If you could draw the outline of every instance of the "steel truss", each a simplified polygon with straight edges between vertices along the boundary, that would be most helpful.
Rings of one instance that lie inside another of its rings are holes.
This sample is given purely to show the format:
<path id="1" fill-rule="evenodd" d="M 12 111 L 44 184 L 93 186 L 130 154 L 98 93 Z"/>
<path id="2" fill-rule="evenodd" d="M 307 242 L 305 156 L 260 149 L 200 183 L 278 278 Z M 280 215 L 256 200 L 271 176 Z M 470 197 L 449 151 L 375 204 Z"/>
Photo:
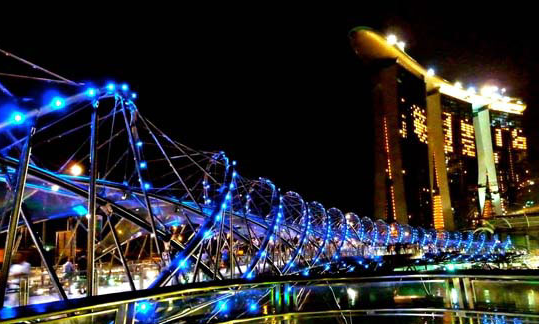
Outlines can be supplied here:
<path id="1" fill-rule="evenodd" d="M 259 276 L 304 275 L 351 270 L 343 260 L 358 256 L 363 260 L 379 260 L 379 256 L 396 253 L 395 249 L 406 249 L 420 255 L 454 252 L 469 257 L 504 253 L 511 245 L 510 238 L 502 243 L 496 235 L 436 231 L 361 217 L 353 213 L 344 213 L 335 207 L 327 209 L 319 202 L 305 202 L 297 192 L 282 192 L 268 179 L 248 179 L 239 174 L 235 161 L 230 161 L 224 153 L 194 150 L 172 139 L 142 115 L 131 93 L 113 84 L 100 88 L 92 88 L 62 99 L 60 108 L 56 101 L 24 114 L 22 123 L 11 121 L 0 124 L 0 192 L 3 197 L 2 231 L 6 232 L 6 249 L 0 284 L 0 301 L 4 301 L 11 256 L 15 254 L 17 233 L 28 231 L 60 299 L 68 299 L 53 265 L 53 259 L 43 248 L 48 238 L 34 226 L 37 222 L 56 222 L 60 219 L 72 219 L 76 224 L 72 231 L 86 231 L 87 281 L 87 296 L 99 294 L 99 282 L 96 268 L 104 269 L 106 262 L 120 265 L 131 290 L 211 280 L 240 278 L 251 279 Z M 145 256 L 159 271 L 151 283 L 136 283 L 134 264 Z M 79 166 L 83 173 L 74 175 L 68 172 Z M 56 259 L 57 266 L 63 257 L 61 253 Z"/>

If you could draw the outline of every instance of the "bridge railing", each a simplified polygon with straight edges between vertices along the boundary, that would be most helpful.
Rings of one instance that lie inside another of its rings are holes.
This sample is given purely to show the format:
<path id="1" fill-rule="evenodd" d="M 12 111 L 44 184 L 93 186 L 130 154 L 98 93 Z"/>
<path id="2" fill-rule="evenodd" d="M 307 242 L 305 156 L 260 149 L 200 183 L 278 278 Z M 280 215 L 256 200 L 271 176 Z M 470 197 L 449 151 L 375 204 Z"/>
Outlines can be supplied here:
<path id="1" fill-rule="evenodd" d="M 395 316 L 410 314 L 450 314 L 461 317 L 478 316 L 504 316 L 539 320 L 539 276 L 529 271 L 464 271 L 452 273 L 417 273 L 398 276 L 393 274 L 361 277 L 353 276 L 333 276 L 306 278 L 291 276 L 248 281 L 239 279 L 216 282 L 187 284 L 182 286 L 168 286 L 140 291 L 128 292 L 14 308 L 5 308 L 0 311 L 0 323 L 30 322 L 36 320 L 75 323 L 161 323 L 184 321 L 190 323 L 210 323 L 253 318 L 276 317 L 288 314 L 302 315 L 326 314 L 375 315 L 391 313 Z"/>

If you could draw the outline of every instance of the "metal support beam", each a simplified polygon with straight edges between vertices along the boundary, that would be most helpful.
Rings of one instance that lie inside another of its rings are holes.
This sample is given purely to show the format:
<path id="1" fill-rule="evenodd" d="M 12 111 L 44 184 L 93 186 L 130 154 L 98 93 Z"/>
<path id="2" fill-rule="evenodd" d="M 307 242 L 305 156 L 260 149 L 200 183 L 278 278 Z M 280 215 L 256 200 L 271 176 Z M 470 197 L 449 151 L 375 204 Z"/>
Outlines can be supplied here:
<path id="1" fill-rule="evenodd" d="M 31 141 L 34 133 L 35 133 L 35 128 L 31 126 L 30 131 L 21 153 L 19 161 L 16 186 L 15 189 L 15 196 L 13 202 L 11 217 L 9 219 L 8 229 L 4 253 L 4 258 L 0 276 L 0 308 L 4 307 L 5 295 L 5 290 L 6 290 L 9 271 L 12 259 L 12 251 L 14 246 L 16 234 L 23 197 L 28 170 L 32 145 Z"/>
<path id="2" fill-rule="evenodd" d="M 32 222 L 30 218 L 26 208 L 23 203 L 22 208 L 21 215 L 24 222 L 30 234 L 32 240 L 36 247 L 44 265 L 48 272 L 52 283 L 58 292 L 62 301 L 68 299 L 66 294 L 50 261 L 46 257 L 44 248 L 42 243 L 37 235 Z"/>
<path id="3" fill-rule="evenodd" d="M 93 111 L 92 112 L 91 122 L 90 153 L 90 177 L 88 203 L 88 211 L 89 215 L 87 237 L 87 288 L 88 296 L 93 296 L 97 294 L 97 288 L 96 284 L 94 263 L 95 259 L 95 239 L 96 217 L 96 195 L 97 163 L 97 149 L 99 117 L 98 115 L 97 106 L 98 102 L 95 102 Z"/>
<path id="4" fill-rule="evenodd" d="M 125 126 L 127 131 L 129 142 L 130 147 L 135 161 L 135 167 L 140 183 L 140 187 L 144 197 L 147 209 L 148 216 L 152 230 L 152 237 L 155 241 L 158 254 L 162 264 L 163 264 L 162 253 L 161 249 L 157 235 L 157 229 L 155 224 L 155 220 L 150 199 L 146 188 L 143 180 L 142 173 L 140 169 L 140 154 L 135 145 L 135 140 L 132 128 L 130 127 L 135 127 L 133 117 L 130 124 L 129 120 L 128 122 L 126 111 L 127 108 L 122 101 L 121 103 L 122 107 L 122 113 L 124 118 Z"/>
<path id="5" fill-rule="evenodd" d="M 109 221 L 108 223 L 111 230 L 112 235 L 119 254 L 122 265 L 123 266 L 127 276 L 132 291 L 136 290 L 131 274 L 129 269 L 124 255 L 122 251 L 120 242 L 119 242 L 116 230 L 112 224 L 111 216 L 110 218 L 109 216 Z"/>

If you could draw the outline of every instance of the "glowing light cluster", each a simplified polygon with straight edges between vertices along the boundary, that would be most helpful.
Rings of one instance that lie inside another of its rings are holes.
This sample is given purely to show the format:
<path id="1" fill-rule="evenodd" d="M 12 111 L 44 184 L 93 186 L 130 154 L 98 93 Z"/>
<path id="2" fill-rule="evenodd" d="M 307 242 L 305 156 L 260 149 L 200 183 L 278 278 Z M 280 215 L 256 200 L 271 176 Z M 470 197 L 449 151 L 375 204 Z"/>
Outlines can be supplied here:
<path id="1" fill-rule="evenodd" d="M 407 138 L 407 130 L 406 115 L 402 114 L 401 115 L 401 129 L 399 130 L 399 134 L 400 132 L 402 138 Z"/>
<path id="2" fill-rule="evenodd" d="M 473 124 L 471 124 L 466 120 L 461 120 L 461 133 L 462 151 L 462 155 L 472 157 L 476 157 L 475 144 L 475 134 Z"/>
<path id="3" fill-rule="evenodd" d="M 442 206 L 442 202 L 441 195 L 438 194 L 433 196 L 433 208 L 434 228 L 437 230 L 443 230 L 444 228 L 444 223 Z"/>
<path id="4" fill-rule="evenodd" d="M 453 139 L 452 118 L 452 114 L 447 112 L 444 112 L 442 117 L 443 121 L 442 124 L 444 136 L 444 151 L 446 154 L 454 151 L 453 146 Z"/>
<path id="5" fill-rule="evenodd" d="M 384 141 L 387 158 L 387 174 L 389 179 L 391 180 L 392 178 L 392 170 L 390 156 L 389 140 L 387 124 L 387 120 L 384 116 Z M 393 184 L 391 184 L 390 187 L 391 200 L 392 212 L 395 217 L 396 215 L 396 206 L 394 188 Z"/>
<path id="6" fill-rule="evenodd" d="M 427 119 L 425 111 L 416 105 L 412 105 L 413 122 L 414 128 L 414 132 L 417 136 L 419 141 L 426 144 L 428 143 L 427 128 L 427 127 L 426 123 Z"/>
<path id="7" fill-rule="evenodd" d="M 398 48 L 402 51 L 404 51 L 406 44 L 404 41 L 398 39 L 396 35 L 392 34 L 389 34 L 386 39 L 388 43 L 389 44 Z"/>
<path id="8" fill-rule="evenodd" d="M 504 147 L 503 146 L 502 129 L 500 128 L 495 128 L 495 140 L 496 146 L 500 147 Z"/>
<path id="9" fill-rule="evenodd" d="M 512 147 L 519 150 L 527 150 L 527 139 L 525 136 L 521 136 L 519 133 L 520 129 L 519 130 L 515 129 L 513 129 L 511 133 L 512 137 Z"/>

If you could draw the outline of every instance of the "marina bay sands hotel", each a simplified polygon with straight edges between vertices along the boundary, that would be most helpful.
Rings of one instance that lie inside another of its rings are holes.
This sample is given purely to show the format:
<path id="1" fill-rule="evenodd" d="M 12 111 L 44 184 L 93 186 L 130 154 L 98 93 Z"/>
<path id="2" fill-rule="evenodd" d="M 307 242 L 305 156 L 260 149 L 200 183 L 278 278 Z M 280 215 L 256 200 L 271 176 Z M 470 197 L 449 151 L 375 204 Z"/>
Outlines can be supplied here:
<path id="1" fill-rule="evenodd" d="M 422 226 L 432 226 L 439 230 L 453 230 L 480 226 L 483 219 L 505 214 L 508 207 L 515 203 L 519 191 L 529 183 L 529 171 L 527 165 L 527 141 L 521 126 L 522 118 L 526 105 L 518 99 L 505 96 L 505 91 L 492 85 L 476 90 L 471 87 L 465 90 L 459 82 L 452 83 L 436 75 L 433 70 L 424 68 L 404 52 L 404 46 L 393 35 L 386 37 L 366 27 L 358 27 L 351 31 L 350 38 L 353 49 L 372 71 L 372 101 L 375 119 L 375 157 L 374 194 L 375 218 Z"/>

